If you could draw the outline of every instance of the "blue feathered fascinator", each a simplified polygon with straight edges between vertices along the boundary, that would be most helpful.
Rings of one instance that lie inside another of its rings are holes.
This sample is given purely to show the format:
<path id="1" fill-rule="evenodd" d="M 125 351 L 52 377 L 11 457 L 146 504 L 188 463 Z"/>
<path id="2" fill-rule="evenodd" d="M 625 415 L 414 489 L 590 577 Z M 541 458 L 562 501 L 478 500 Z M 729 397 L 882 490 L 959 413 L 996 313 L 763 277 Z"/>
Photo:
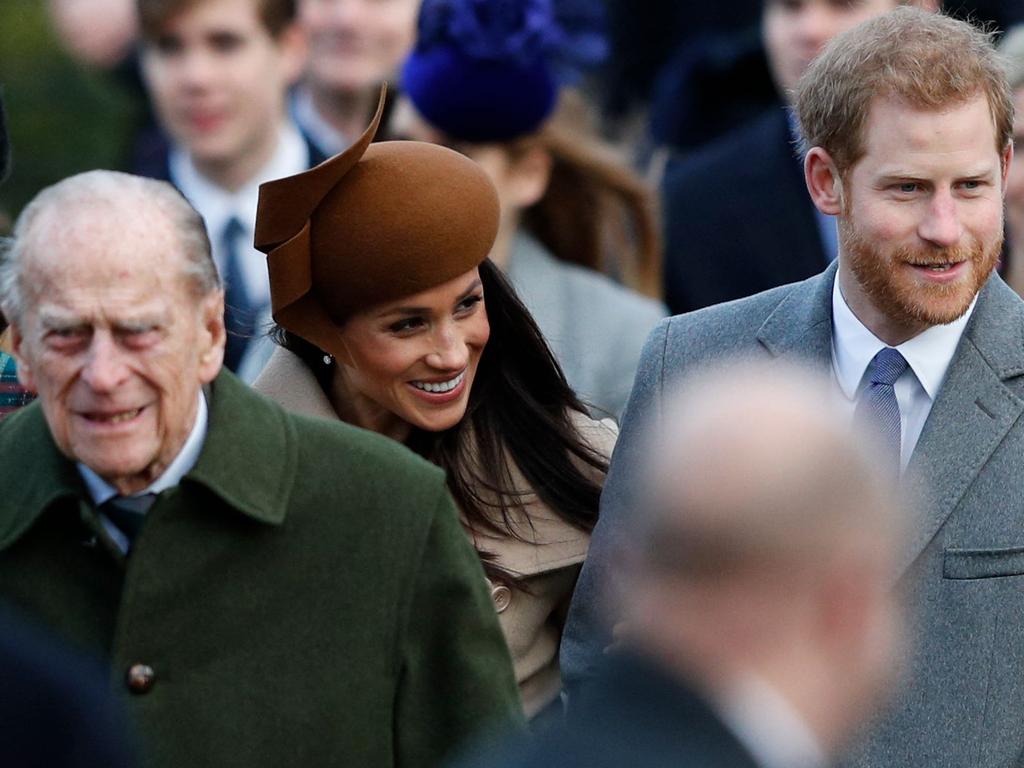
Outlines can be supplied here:
<path id="1" fill-rule="evenodd" d="M 504 141 L 534 132 L 555 107 L 559 85 L 577 82 L 583 69 L 600 62 L 608 52 L 603 30 L 602 4 L 596 0 L 422 0 L 416 47 L 405 63 L 402 74 L 402 86 L 423 118 L 454 139 L 473 142 Z"/>

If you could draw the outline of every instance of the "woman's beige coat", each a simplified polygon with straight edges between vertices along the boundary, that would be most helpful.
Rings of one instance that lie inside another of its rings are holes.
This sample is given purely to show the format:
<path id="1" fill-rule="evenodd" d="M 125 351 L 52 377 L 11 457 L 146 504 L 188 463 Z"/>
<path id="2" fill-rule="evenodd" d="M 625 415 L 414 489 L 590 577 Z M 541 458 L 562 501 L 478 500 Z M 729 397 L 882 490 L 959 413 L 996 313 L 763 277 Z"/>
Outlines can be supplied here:
<path id="1" fill-rule="evenodd" d="M 561 686 L 558 664 L 558 648 L 565 616 L 575 583 L 589 544 L 589 535 L 567 524 L 534 497 L 527 497 L 527 501 L 512 521 L 520 539 L 477 531 L 467 531 L 477 550 L 491 554 L 499 566 L 522 577 L 522 587 L 491 584 L 492 598 L 514 662 L 515 672 L 526 715 L 533 716 L 557 697 Z M 301 359 L 283 348 L 278 348 L 253 387 L 291 411 L 332 419 L 338 416 L 313 374 Z M 575 423 L 585 440 L 605 457 L 610 456 L 618 430 L 611 419 L 594 421 L 579 413 Z M 513 466 L 513 479 L 525 481 Z"/>

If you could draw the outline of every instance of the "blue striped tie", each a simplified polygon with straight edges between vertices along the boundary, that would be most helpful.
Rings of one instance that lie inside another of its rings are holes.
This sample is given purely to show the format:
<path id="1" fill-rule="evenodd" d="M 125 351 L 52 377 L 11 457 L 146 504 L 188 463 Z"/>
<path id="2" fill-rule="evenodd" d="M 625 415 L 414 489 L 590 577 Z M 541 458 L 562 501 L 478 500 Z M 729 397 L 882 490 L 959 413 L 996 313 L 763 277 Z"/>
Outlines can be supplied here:
<path id="1" fill-rule="evenodd" d="M 126 537 L 130 546 L 142 526 L 146 513 L 156 500 L 156 494 L 151 492 L 134 496 L 115 496 L 98 506 L 98 511 L 107 517 Z"/>
<path id="2" fill-rule="evenodd" d="M 886 347 L 879 351 L 873 359 L 869 383 L 863 390 L 855 410 L 855 418 L 862 422 L 867 422 L 881 437 L 885 448 L 888 452 L 887 464 L 896 468 L 898 476 L 900 464 L 902 431 L 899 405 L 896 398 L 894 384 L 908 367 L 908 363 L 896 349 Z"/>
<path id="3" fill-rule="evenodd" d="M 243 256 L 239 249 L 237 240 L 243 232 L 243 227 L 238 218 L 232 217 L 225 225 L 221 238 L 225 256 L 224 274 L 225 290 L 225 322 L 227 334 L 225 356 L 225 365 L 232 371 L 237 370 L 247 346 L 255 334 L 258 310 L 251 298 L 246 286 L 241 260 Z"/>

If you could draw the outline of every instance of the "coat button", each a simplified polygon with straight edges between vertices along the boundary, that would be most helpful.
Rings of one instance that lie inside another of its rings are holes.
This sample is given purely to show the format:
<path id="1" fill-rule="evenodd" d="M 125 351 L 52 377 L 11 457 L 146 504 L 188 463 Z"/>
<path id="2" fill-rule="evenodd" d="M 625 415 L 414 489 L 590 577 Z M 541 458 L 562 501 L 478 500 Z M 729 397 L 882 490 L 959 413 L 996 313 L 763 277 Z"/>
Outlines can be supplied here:
<path id="1" fill-rule="evenodd" d="M 511 602 L 512 596 L 510 588 L 504 585 L 499 585 L 492 588 L 491 595 L 497 613 L 502 613 L 508 608 Z"/>
<path id="2" fill-rule="evenodd" d="M 155 682 L 155 671 L 148 665 L 139 663 L 131 665 L 127 671 L 126 676 L 126 681 L 128 689 L 133 693 L 138 694 L 143 694 L 151 690 Z"/>

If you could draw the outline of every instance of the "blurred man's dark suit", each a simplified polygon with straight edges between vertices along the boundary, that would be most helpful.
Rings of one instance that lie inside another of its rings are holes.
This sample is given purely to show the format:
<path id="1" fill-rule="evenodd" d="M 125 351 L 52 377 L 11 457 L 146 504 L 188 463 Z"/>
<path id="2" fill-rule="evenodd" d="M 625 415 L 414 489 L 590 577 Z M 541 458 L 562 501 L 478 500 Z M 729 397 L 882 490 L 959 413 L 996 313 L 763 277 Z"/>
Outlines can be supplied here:
<path id="1" fill-rule="evenodd" d="M 727 768 L 758 768 L 758 763 L 699 694 L 652 662 L 633 655 L 620 654 L 609 658 L 599 674 L 570 710 L 565 726 L 553 728 L 519 747 L 482 755 L 459 764 L 458 768 Z"/>
<path id="2" fill-rule="evenodd" d="M 686 158 L 669 163 L 662 187 L 665 239 L 664 277 L 666 301 L 672 314 L 687 312 L 804 279 L 821 272 L 828 262 L 815 210 L 807 192 L 800 163 L 793 147 L 786 111 L 776 108 Z"/>
<path id="3" fill-rule="evenodd" d="M 47 634 L 25 623 L 21 617 L 0 607 L 0 763 L 7 768 L 124 768 L 134 764 L 131 754 L 131 740 L 120 716 L 114 709 L 104 675 L 87 661 L 75 655 Z"/>

